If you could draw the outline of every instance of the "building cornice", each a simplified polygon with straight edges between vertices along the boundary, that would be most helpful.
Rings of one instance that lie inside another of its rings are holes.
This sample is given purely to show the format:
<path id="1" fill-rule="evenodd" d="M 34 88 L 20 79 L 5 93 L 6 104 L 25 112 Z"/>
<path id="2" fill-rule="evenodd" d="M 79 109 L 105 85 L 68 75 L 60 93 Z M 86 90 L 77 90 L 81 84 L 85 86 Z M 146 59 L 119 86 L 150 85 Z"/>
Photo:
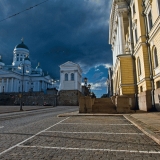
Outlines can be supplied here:
<path id="1" fill-rule="evenodd" d="M 153 26 L 149 33 L 149 42 L 152 40 L 155 35 L 159 30 L 160 26 L 160 17 L 159 15 Z"/>

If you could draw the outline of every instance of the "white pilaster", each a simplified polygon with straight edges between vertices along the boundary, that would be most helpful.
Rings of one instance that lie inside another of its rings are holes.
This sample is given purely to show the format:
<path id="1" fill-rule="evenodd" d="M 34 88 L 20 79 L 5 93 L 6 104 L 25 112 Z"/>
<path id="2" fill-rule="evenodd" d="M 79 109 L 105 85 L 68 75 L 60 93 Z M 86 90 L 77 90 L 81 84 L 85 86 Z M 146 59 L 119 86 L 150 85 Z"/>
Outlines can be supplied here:
<path id="1" fill-rule="evenodd" d="M 123 16 L 122 12 L 120 11 L 119 10 L 118 16 L 118 20 L 119 34 L 119 40 L 120 50 L 120 54 L 124 54 L 125 52 L 125 46 L 124 31 Z"/>
<path id="2" fill-rule="evenodd" d="M 8 83 L 8 79 L 7 77 L 6 86 L 6 92 L 8 92 L 8 87 L 9 89 Z"/>

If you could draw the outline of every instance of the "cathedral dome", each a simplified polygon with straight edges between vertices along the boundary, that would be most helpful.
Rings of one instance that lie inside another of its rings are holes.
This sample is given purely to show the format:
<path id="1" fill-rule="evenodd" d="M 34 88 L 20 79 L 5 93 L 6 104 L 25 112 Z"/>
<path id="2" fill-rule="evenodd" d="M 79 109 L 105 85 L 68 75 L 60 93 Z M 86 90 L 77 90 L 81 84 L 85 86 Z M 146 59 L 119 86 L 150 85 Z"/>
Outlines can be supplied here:
<path id="1" fill-rule="evenodd" d="M 23 42 L 15 46 L 15 50 L 17 48 L 23 48 L 29 50 L 29 48 L 25 45 L 23 41 L 21 41 Z"/>

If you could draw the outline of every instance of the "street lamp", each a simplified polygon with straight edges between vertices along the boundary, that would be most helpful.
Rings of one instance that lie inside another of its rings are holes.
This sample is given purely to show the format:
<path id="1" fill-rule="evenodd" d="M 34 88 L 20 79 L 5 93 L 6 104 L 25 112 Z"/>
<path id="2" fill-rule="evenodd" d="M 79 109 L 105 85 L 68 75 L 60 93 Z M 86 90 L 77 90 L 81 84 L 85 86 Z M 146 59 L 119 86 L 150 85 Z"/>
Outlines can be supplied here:
<path id="1" fill-rule="evenodd" d="M 88 88 L 89 94 L 89 96 L 91 92 L 90 88 L 91 90 L 91 86 L 92 85 L 88 84 Z"/>
<path id="2" fill-rule="evenodd" d="M 21 94 L 19 95 L 20 99 L 20 111 L 23 111 L 22 106 L 22 100 L 23 92 L 23 88 L 24 74 L 24 61 L 22 64 L 21 62 L 18 68 L 18 69 L 22 69 L 22 79 L 21 84 L 22 82 L 22 88 L 21 86 L 22 90 L 21 88 Z"/>
<path id="3" fill-rule="evenodd" d="M 88 80 L 85 76 L 84 81 L 85 86 L 87 86 L 87 82 Z"/>

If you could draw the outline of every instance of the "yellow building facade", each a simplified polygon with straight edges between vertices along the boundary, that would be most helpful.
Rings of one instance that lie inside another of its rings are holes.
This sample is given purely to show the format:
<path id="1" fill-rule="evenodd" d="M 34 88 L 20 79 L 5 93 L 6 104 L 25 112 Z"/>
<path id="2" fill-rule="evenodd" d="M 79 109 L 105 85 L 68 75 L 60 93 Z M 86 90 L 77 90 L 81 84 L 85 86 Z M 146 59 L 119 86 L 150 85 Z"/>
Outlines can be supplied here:
<path id="1" fill-rule="evenodd" d="M 159 104 L 160 94 L 160 41 L 160 0 L 113 0 L 112 5 L 110 17 L 109 42 L 112 46 L 113 60 L 113 77 L 112 75 L 113 82 L 113 94 L 116 96 L 127 96 L 134 101 L 132 108 L 148 111 L 155 109 L 160 110 Z"/>

